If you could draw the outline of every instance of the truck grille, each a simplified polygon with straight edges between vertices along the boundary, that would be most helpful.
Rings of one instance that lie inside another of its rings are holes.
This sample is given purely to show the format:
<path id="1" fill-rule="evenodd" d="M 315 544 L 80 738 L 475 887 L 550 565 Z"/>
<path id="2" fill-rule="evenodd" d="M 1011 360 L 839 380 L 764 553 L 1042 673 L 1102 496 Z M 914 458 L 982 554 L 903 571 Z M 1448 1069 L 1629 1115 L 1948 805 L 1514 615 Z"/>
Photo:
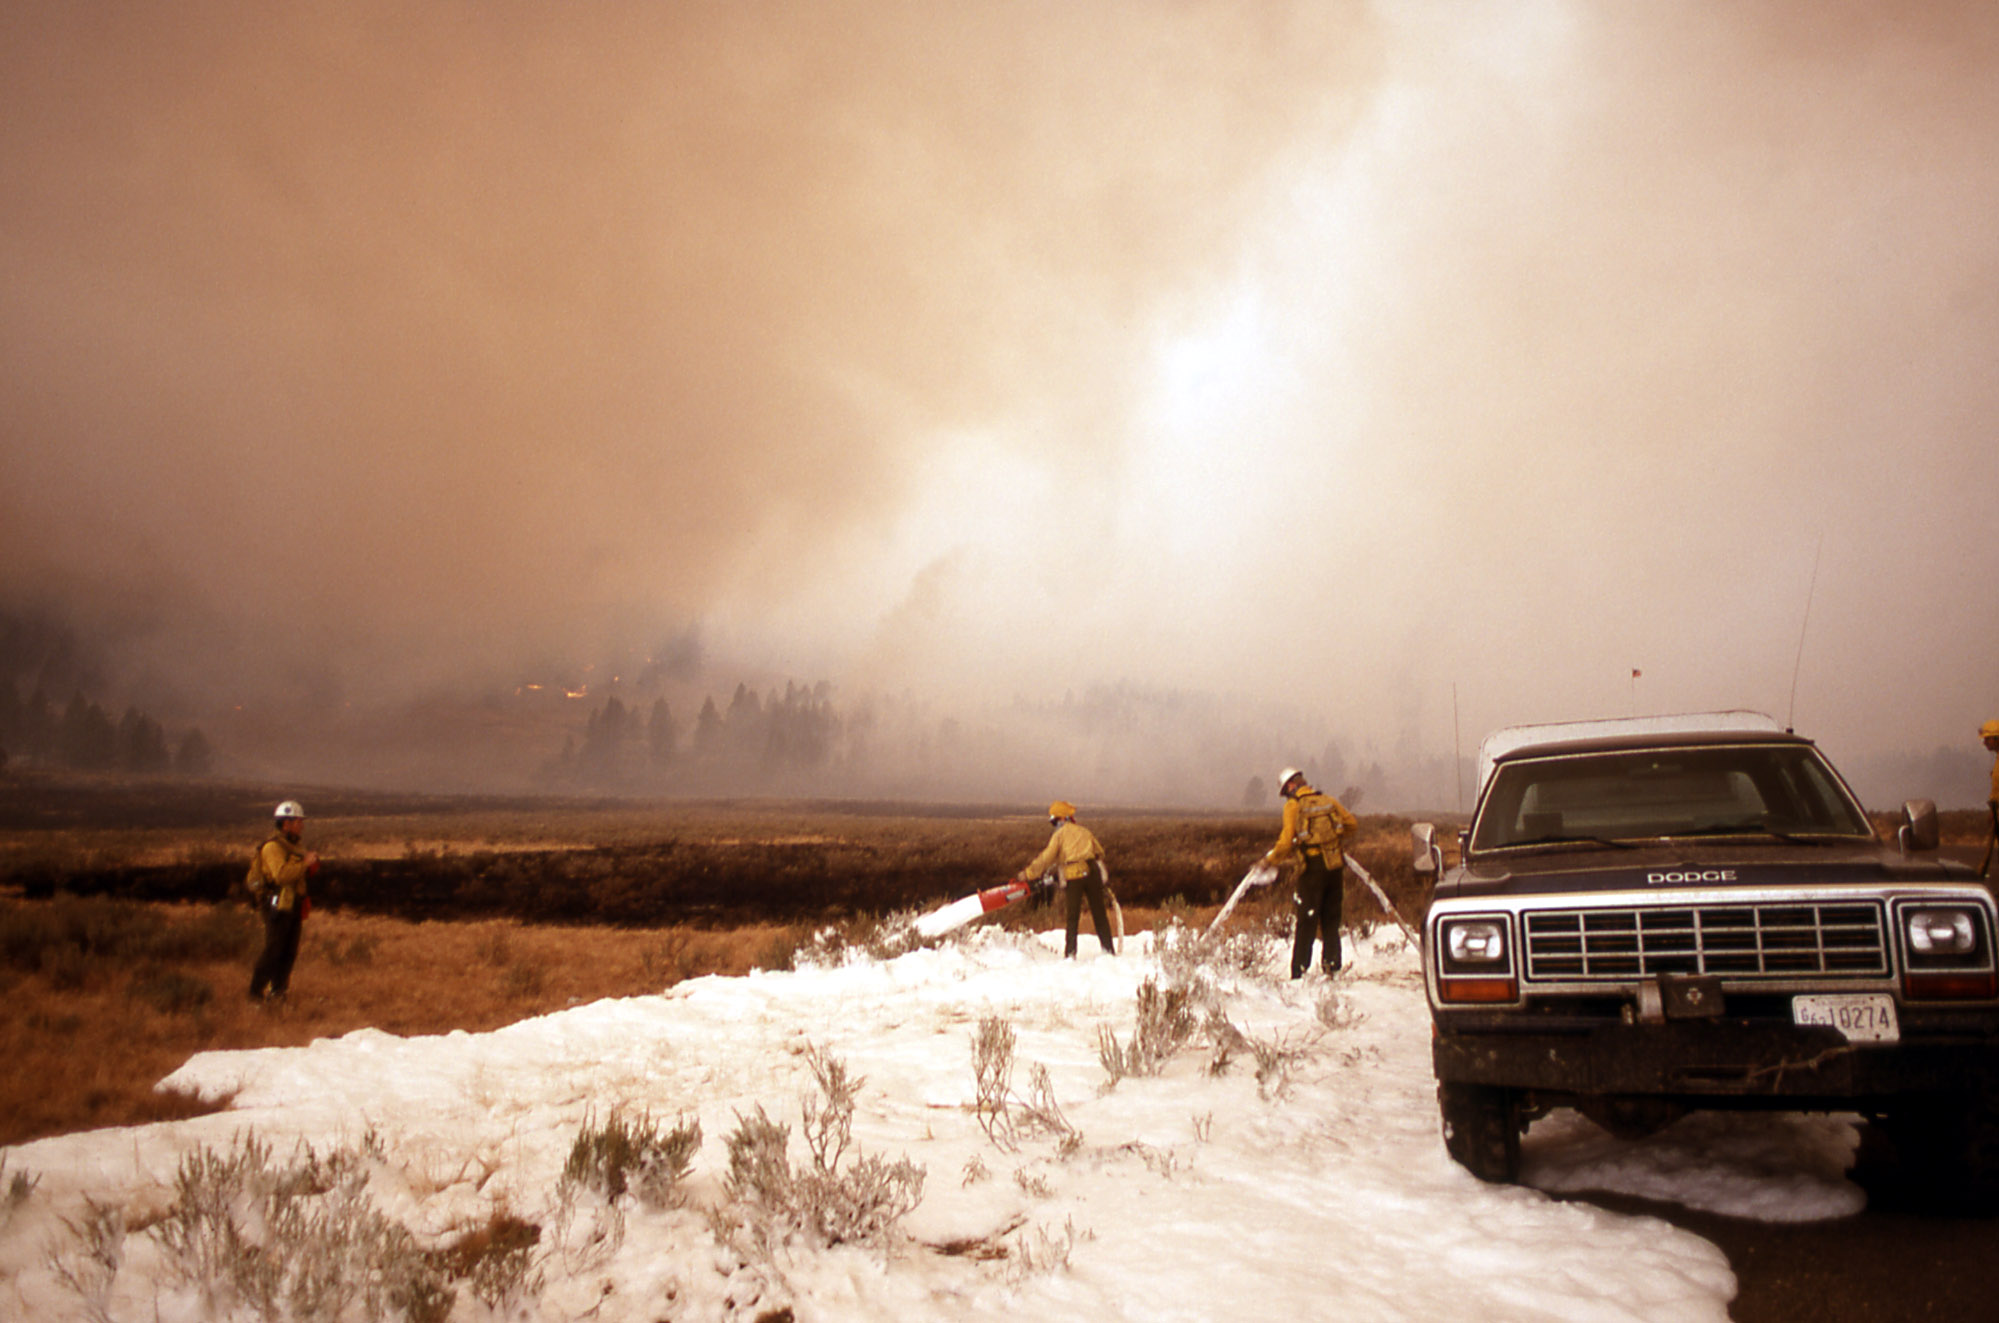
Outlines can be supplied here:
<path id="1" fill-rule="evenodd" d="M 1720 905 L 1676 908 L 1625 908 L 1528 911 L 1525 915 L 1526 978 L 1531 981 L 1631 979 L 1667 973 L 1774 979 L 1810 975 L 1857 978 L 1886 975 L 1888 968 L 1882 907 L 1874 903 Z"/>

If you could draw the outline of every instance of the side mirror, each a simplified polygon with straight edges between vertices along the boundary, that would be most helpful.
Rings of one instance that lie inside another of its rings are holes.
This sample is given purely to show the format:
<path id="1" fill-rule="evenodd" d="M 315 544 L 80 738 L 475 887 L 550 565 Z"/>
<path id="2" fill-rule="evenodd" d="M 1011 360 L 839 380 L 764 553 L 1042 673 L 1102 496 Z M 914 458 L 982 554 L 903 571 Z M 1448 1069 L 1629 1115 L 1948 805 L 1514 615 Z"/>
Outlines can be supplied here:
<path id="1" fill-rule="evenodd" d="M 1936 808 L 1932 800 L 1905 800 L 1902 813 L 1903 821 L 1897 832 L 1897 843 L 1904 853 L 1936 850 L 1941 842 Z"/>
<path id="2" fill-rule="evenodd" d="M 1435 839 L 1435 829 L 1432 823 L 1422 822 L 1411 827 L 1414 846 L 1413 871 L 1419 875 L 1428 875 L 1434 877 L 1442 873 L 1442 852 Z"/>

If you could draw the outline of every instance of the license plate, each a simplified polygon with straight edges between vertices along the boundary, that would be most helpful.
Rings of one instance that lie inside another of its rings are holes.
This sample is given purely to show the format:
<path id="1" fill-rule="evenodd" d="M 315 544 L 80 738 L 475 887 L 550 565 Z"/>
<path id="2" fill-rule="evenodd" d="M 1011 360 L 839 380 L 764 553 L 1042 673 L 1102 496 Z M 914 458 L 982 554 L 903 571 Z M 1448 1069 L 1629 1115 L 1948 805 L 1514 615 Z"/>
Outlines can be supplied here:
<path id="1" fill-rule="evenodd" d="M 1823 1025 L 1835 1028 L 1849 1042 L 1893 1043 L 1899 1041 L 1899 1028 L 1893 998 L 1886 994 L 1817 994 L 1794 996 L 1793 1001 L 1793 1022 L 1800 1025 Z"/>

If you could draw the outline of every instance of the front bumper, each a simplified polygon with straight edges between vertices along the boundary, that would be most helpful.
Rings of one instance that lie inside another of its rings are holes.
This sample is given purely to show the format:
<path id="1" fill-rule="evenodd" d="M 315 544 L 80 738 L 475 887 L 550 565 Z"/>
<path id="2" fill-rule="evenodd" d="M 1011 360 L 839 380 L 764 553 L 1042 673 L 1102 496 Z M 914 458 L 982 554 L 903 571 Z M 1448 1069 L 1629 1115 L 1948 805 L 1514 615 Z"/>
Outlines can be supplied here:
<path id="1" fill-rule="evenodd" d="M 1752 1020 L 1671 1021 L 1663 1023 L 1608 1023 L 1580 1032 L 1515 1031 L 1437 1032 L 1432 1056 L 1439 1081 L 1500 1086 L 1534 1092 L 1550 1105 L 1589 1096 L 1644 1096 L 1674 1099 L 1700 1106 L 1759 1105 L 1808 1107 L 1815 1102 L 1839 1109 L 1865 1110 L 1869 1103 L 1911 1095 L 1954 1092 L 1999 1078 L 1999 1023 L 1985 1015 L 1946 1034 L 1930 1032 L 1892 1044 L 1848 1043 L 1834 1028 Z"/>

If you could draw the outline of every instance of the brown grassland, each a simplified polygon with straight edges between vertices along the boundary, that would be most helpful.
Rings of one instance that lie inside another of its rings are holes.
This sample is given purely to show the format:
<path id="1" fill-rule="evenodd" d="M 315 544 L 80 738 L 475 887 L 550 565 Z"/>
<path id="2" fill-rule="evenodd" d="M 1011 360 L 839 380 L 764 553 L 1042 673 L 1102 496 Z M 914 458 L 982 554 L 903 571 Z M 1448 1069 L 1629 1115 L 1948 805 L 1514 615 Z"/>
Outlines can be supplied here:
<path id="1" fill-rule="evenodd" d="M 8 941 L 0 988 L 10 1007 L 0 1026 L 0 1052 L 11 1065 L 0 1087 L 0 1145 L 80 1129 L 191 1115 L 208 1109 L 192 1099 L 154 1092 L 153 1085 L 198 1050 L 298 1045 L 369 1026 L 404 1035 L 486 1030 L 583 1001 L 655 992 L 698 973 L 740 973 L 788 952 L 793 930 L 773 924 L 714 931 L 527 925 L 508 919 L 417 922 L 347 910 L 316 911 L 309 921 L 288 1000 L 266 1007 L 246 1000 L 247 972 L 262 938 L 248 910 L 220 903 L 26 901 L 0 897 L 0 930 Z M 102 928 L 127 916 L 151 934 L 206 927 L 235 933 L 183 943 L 180 957 L 149 953 L 85 955 L 59 938 L 32 960 L 15 960 L 13 937 L 32 922 L 35 909 L 82 904 L 101 910 L 78 926 Z"/>
<path id="2" fill-rule="evenodd" d="M 253 786 L 14 775 L 0 780 L 0 1022 L 0 1146 L 56 1133 L 197 1114 L 206 1106 L 153 1088 L 195 1051 L 296 1045 L 369 1026 L 402 1035 L 484 1030 L 600 998 L 657 993 L 688 977 L 790 967 L 795 950 L 814 938 L 865 945 L 889 916 L 928 908 L 997 882 L 1026 863 L 1047 839 L 1047 821 L 1029 808 L 866 804 L 455 799 L 325 790 L 297 792 L 312 812 L 306 843 L 325 857 L 288 1002 L 272 1007 L 247 1001 L 248 971 L 262 937 L 240 894 L 245 865 L 280 791 Z M 1266 814 L 1084 813 L 1105 844 L 1128 931 L 1205 922 L 1276 833 L 1276 807 Z M 1409 866 L 1408 819 L 1370 815 L 1352 849 L 1413 924 L 1428 898 Z M 1241 924 L 1283 923 L 1284 887 L 1258 893 L 1238 911 Z M 1983 847 L 1984 814 L 1945 814 L 1946 840 Z M 1039 929 L 1060 923 L 1057 914 L 1018 905 L 986 921 Z M 1380 921 L 1375 902 L 1350 879 L 1346 913 L 1351 926 Z"/>
<path id="3" fill-rule="evenodd" d="M 1026 863 L 1047 839 L 1047 820 L 1028 808 L 869 804 L 465 799 L 296 790 L 311 812 L 305 843 L 325 859 L 287 1003 L 254 1005 L 245 995 L 261 932 L 240 896 L 245 866 L 280 792 L 263 787 L 16 775 L 0 782 L 0 992 L 10 1007 L 0 1023 L 0 1145 L 61 1132 L 197 1114 L 204 1105 L 152 1087 L 198 1050 L 296 1045 L 368 1026 L 403 1035 L 483 1030 L 599 998 L 657 993 L 688 977 L 789 967 L 799 945 L 813 939 L 865 944 L 892 914 L 920 911 L 998 882 Z M 1128 931 L 1206 921 L 1276 832 L 1275 808 L 1268 814 L 1087 813 L 1084 819 L 1104 840 Z M 1357 851 L 1412 921 L 1425 903 L 1408 867 L 1406 819 L 1367 818 Z M 1038 928 L 1060 924 L 1059 914 L 1018 905 L 988 921 Z M 1276 887 L 1238 910 L 1248 924 L 1276 914 Z M 1350 922 L 1380 915 L 1356 885 L 1348 898 Z"/>

